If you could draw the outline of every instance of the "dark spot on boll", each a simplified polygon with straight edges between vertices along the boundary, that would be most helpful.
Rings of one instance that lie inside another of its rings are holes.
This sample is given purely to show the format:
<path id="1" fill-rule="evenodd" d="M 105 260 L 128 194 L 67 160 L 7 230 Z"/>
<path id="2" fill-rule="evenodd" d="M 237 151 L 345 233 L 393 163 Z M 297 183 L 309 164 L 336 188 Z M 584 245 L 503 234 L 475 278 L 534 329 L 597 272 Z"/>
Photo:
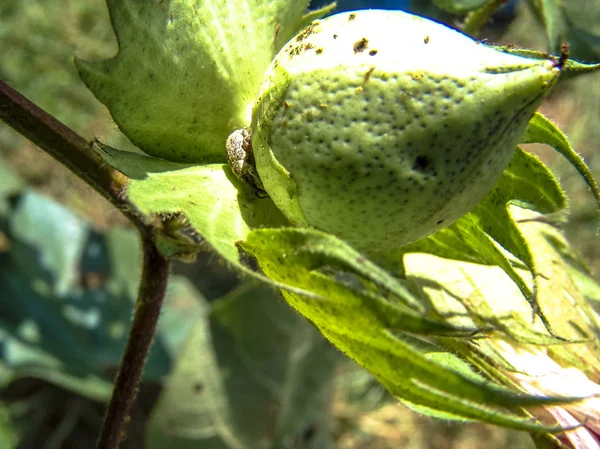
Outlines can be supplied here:
<path id="1" fill-rule="evenodd" d="M 356 15 L 357 14 L 353 13 L 349 15 L 348 20 L 348 21 L 352 21 L 355 20 L 356 16 Z"/>
<path id="2" fill-rule="evenodd" d="M 303 51 L 304 47 L 303 43 L 299 45 L 294 47 L 289 51 L 289 55 L 290 59 L 298 55 Z"/>
<path id="3" fill-rule="evenodd" d="M 371 50 L 369 53 L 370 56 L 375 56 L 378 52 L 378 50 Z"/>
<path id="4" fill-rule="evenodd" d="M 304 30 L 300 32 L 296 38 L 296 42 L 301 42 L 315 32 L 316 24 L 312 24 L 308 26 L 307 26 Z"/>
<path id="5" fill-rule="evenodd" d="M 438 225 L 439 225 L 443 224 L 445 220 L 443 219 L 442 219 L 438 221 L 437 224 Z"/>
<path id="6" fill-rule="evenodd" d="M 415 158 L 415 161 L 412 167 L 413 170 L 419 171 L 423 171 L 427 170 L 430 166 L 431 165 L 431 161 L 429 157 L 425 155 L 420 155 Z"/>
<path id="7" fill-rule="evenodd" d="M 355 43 L 353 46 L 354 53 L 358 53 L 363 51 L 367 48 L 368 44 L 368 39 L 367 39 L 363 37 L 362 39 L 356 42 Z"/>

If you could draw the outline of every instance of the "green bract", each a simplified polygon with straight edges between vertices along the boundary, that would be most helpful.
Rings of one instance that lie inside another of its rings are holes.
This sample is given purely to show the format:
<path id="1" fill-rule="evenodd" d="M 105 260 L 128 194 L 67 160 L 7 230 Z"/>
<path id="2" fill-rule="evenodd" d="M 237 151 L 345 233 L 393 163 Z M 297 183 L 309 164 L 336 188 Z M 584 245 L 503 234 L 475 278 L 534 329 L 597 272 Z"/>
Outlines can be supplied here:
<path id="1" fill-rule="evenodd" d="M 279 53 L 268 70 L 253 112 L 252 141 L 257 169 L 266 190 L 291 223 L 334 233 L 360 249 L 376 250 L 406 244 L 448 226 L 473 208 L 492 188 L 506 167 L 529 121 L 544 97 L 559 77 L 560 68 L 554 61 L 523 58 L 494 50 L 440 24 L 402 12 L 367 10 L 340 14 L 314 22 L 290 40 Z"/>
<path id="2" fill-rule="evenodd" d="M 307 16 L 303 14 L 310 0 L 239 0 L 209 2 L 198 0 L 106 0 L 119 46 L 119 52 L 112 58 L 101 61 L 75 60 L 78 70 L 85 83 L 108 108 L 117 125 L 132 142 L 148 155 L 176 162 L 211 164 L 225 162 L 223 145 L 229 133 L 238 127 L 247 127 L 260 80 L 273 56 L 298 28 L 332 8 L 326 7 Z"/>

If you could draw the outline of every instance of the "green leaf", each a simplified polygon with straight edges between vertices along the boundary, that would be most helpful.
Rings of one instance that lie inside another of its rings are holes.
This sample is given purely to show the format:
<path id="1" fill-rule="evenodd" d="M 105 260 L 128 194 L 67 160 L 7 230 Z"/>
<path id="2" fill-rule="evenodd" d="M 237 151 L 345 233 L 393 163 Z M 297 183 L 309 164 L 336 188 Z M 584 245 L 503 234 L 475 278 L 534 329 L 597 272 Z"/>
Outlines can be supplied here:
<path id="1" fill-rule="evenodd" d="M 301 29 L 309 25 L 313 21 L 327 16 L 335 10 L 337 6 L 337 2 L 333 2 L 318 9 L 307 12 L 302 18 L 300 25 L 297 29 Z M 276 48 L 280 48 L 294 35 L 292 34 L 285 40 L 277 40 L 281 43 Z"/>
<path id="2" fill-rule="evenodd" d="M 472 212 L 477 218 L 484 231 L 511 253 L 523 262 L 535 273 L 528 246 L 520 234 L 508 212 L 509 203 L 515 204 L 547 214 L 562 210 L 567 207 L 567 199 L 557 180 L 547 167 L 535 156 L 518 148 L 513 158 L 496 186 Z"/>
<path id="3" fill-rule="evenodd" d="M 279 283 L 257 272 L 255 262 L 244 253 L 240 253 L 237 242 L 245 240 L 251 229 L 267 226 L 288 226 L 288 222 L 270 199 L 258 199 L 232 174 L 228 165 L 215 164 L 199 166 L 170 162 L 147 156 L 125 152 L 98 143 L 94 147 L 109 164 L 131 178 L 126 194 L 128 200 L 146 220 L 163 231 L 156 236 L 159 249 L 167 256 L 181 256 L 192 255 L 203 249 L 211 248 L 221 255 L 232 267 L 278 288 L 298 291 L 306 295 L 312 295 L 311 291 L 302 291 L 284 283 Z"/>
<path id="4" fill-rule="evenodd" d="M 532 249 L 518 228 L 508 211 L 510 204 L 514 204 L 534 210 L 541 213 L 548 214 L 563 210 L 567 207 L 567 199 L 553 173 L 535 156 L 518 149 L 497 185 L 471 213 L 476 216 L 480 226 L 486 234 L 526 265 L 533 277 L 532 295 L 522 289 L 525 297 L 530 301 L 533 311 L 539 315 L 549 329 L 550 325 L 537 304 L 537 295 L 539 276 L 532 253 Z M 513 273 L 508 271 L 509 276 L 514 279 Z"/>
<path id="5" fill-rule="evenodd" d="M 264 72 L 281 45 L 297 31 L 309 0 L 293 2 L 278 0 L 266 2 L 255 0 L 208 1 L 186 0 L 161 1 L 129 0 L 107 0 L 109 11 L 119 45 L 119 52 L 114 58 L 91 63 L 77 58 L 75 63 L 84 82 L 107 107 L 123 132 L 147 154 L 175 161 L 214 163 L 225 161 L 225 140 L 232 130 L 249 126 L 251 110 Z"/>
<path id="6" fill-rule="evenodd" d="M 586 63 L 578 61 L 569 58 L 564 64 L 561 71 L 561 80 L 567 79 L 577 75 L 593 72 L 600 69 L 600 63 L 594 64 Z M 528 58 L 537 59 L 551 59 L 557 62 L 561 59 L 557 56 L 551 55 L 546 52 L 542 52 L 534 50 L 516 48 L 511 46 L 491 46 L 499 51 L 500 51 Z"/>
<path id="7" fill-rule="evenodd" d="M 10 389 L 10 384 L 18 379 L 29 378 L 40 379 L 64 390 L 94 401 L 107 402 L 110 398 L 113 388 L 112 382 L 96 374 L 74 375 L 67 371 L 60 360 L 53 357 L 28 345 L 21 344 L 18 338 L 0 335 L 0 346 L 10 354 L 0 362 L 0 366 L 5 365 L 6 373 L 0 380 L 0 386 Z"/>
<path id="8" fill-rule="evenodd" d="M 600 347 L 595 337 L 600 329 L 600 321 L 585 299 L 590 290 L 598 291 L 600 285 L 587 277 L 584 289 L 577 275 L 586 275 L 586 268 L 573 263 L 578 257 L 569 246 L 560 231 L 550 224 L 546 223 L 541 215 L 526 209 L 511 207 L 510 212 L 528 246 L 536 249 L 531 254 L 538 273 L 538 299 L 541 312 L 552 326 L 552 335 L 547 331 L 539 319 L 532 322 L 530 309 L 520 293 L 499 268 L 439 259 L 428 254 L 408 254 L 406 260 L 406 278 L 416 284 L 436 311 L 450 314 L 449 322 L 456 325 L 467 326 L 471 323 L 464 318 L 469 315 L 475 324 L 497 322 L 491 327 L 503 330 L 497 337 L 541 345 L 549 345 L 548 350 L 554 359 L 563 366 L 577 367 L 593 379 L 600 367 Z M 490 361 L 498 362 L 502 357 L 495 348 L 490 352 L 483 350 L 493 341 L 493 337 L 476 339 L 476 346 L 459 340 L 444 339 L 444 343 L 455 353 L 460 354 L 484 372 L 490 373 L 492 378 L 497 378 L 498 372 L 490 367 Z M 523 367 L 516 366 L 508 368 L 522 373 Z M 481 357 L 477 355 L 479 351 L 487 356 Z"/>
<path id="9" fill-rule="evenodd" d="M 441 9 L 455 14 L 461 14 L 469 12 L 475 10 L 484 6 L 489 0 L 434 0 L 434 4 Z"/>
<path id="10" fill-rule="evenodd" d="M 579 268 L 575 267 L 569 263 L 565 268 L 569 271 L 570 275 L 577 286 L 578 289 L 586 299 L 588 301 L 600 304 L 600 286 L 588 270 L 587 267 L 583 268 L 580 265 Z M 569 262 L 571 262 L 570 258 L 568 258 Z"/>
<path id="11" fill-rule="evenodd" d="M 10 243 L 8 250 L 0 252 L 0 345 L 0 364 L 6 370 L 0 380 L 3 385 L 24 376 L 40 378 L 95 400 L 107 400 L 111 391 L 111 382 L 103 377 L 119 365 L 137 291 L 139 275 L 139 246 L 137 233 L 131 229 L 114 229 L 105 234 L 96 233 L 89 224 L 61 206 L 37 194 L 25 193 L 15 199 L 7 217 L 0 221 L 0 229 Z M 189 295 L 189 286 L 181 279 L 174 277 L 171 281 L 165 308 L 159 324 L 159 335 L 144 373 L 147 380 L 159 380 L 169 371 L 171 361 L 179 347 L 178 334 L 171 330 L 184 331 L 194 317 L 193 304 L 197 300 Z"/>
<path id="12" fill-rule="evenodd" d="M 546 214 L 560 211 L 566 207 L 566 198 L 554 176 L 538 158 L 518 148 L 497 185 L 472 212 L 463 217 L 454 224 L 426 238 L 389 253 L 385 256 L 398 264 L 406 253 L 421 252 L 445 258 L 499 267 L 507 274 L 520 289 L 524 297 L 531 301 L 534 311 L 538 311 L 535 300 L 536 284 L 529 285 L 526 278 L 515 270 L 515 263 L 520 264 L 522 268 L 527 268 L 537 279 L 537 273 L 531 250 L 508 211 L 509 204 L 518 204 Z M 525 339 L 525 333 L 520 336 Z"/>
<path id="13" fill-rule="evenodd" d="M 102 374 L 102 367 L 118 366 L 133 303 L 139 270 L 138 244 L 135 232 L 131 231 L 119 239 L 116 258 L 126 265 L 121 273 L 109 272 L 107 256 L 107 243 L 102 236 L 92 231 L 89 225 L 61 206 L 32 192 L 21 196 L 11 216 L 7 235 L 11 242 L 11 251 L 0 255 L 0 283 L 7 296 L 0 302 L 2 326 L 14 335 L 19 335 L 28 343 L 58 358 L 71 375 Z M 168 365 L 168 357 L 159 343 L 156 347 L 156 356 L 163 358 L 149 364 L 147 374 L 156 377 L 163 376 Z M 12 301 L 7 298 L 19 298 Z"/>
<path id="14" fill-rule="evenodd" d="M 283 295 L 292 306 L 313 323 L 338 348 L 368 370 L 395 395 L 405 401 L 468 419 L 476 419 L 522 429 L 540 428 L 517 413 L 509 412 L 502 407 L 540 403 L 545 399 L 515 394 L 495 383 L 479 378 L 474 373 L 464 374 L 464 365 L 444 362 L 430 355 L 430 350 L 406 337 L 405 332 L 421 335 L 468 335 L 463 327 L 453 327 L 436 318 L 437 313 L 429 313 L 431 320 L 411 311 L 395 298 L 386 298 L 367 289 L 362 289 L 349 279 L 338 273 L 338 281 L 322 273 L 323 260 L 328 260 L 329 248 L 346 247 L 344 243 L 332 236 L 315 231 L 300 229 L 264 230 L 251 231 L 246 241 L 240 243 L 241 247 L 256 257 L 265 273 L 274 280 L 316 293 L 319 297 L 310 297 L 283 290 Z M 345 253 L 351 254 L 352 250 L 348 248 Z"/>
<path id="15" fill-rule="evenodd" d="M 593 311 L 590 304 L 586 302 L 585 295 L 586 291 L 581 289 L 572 273 L 578 271 L 585 275 L 584 268 L 573 265 L 571 261 L 577 257 L 561 232 L 550 224 L 544 222 L 540 215 L 529 210 L 512 208 L 512 214 L 518 224 L 520 231 L 531 247 L 536 249 L 532 255 L 539 274 L 538 279 L 538 292 L 540 306 L 544 314 L 553 324 L 553 329 L 558 335 L 567 340 L 589 340 L 587 349 L 579 348 L 574 345 L 565 347 L 569 352 L 574 353 L 581 351 L 582 356 L 589 351 L 590 346 L 597 348 L 594 353 L 580 358 L 595 366 L 600 367 L 600 344 L 593 337 L 600 327 L 598 317 Z"/>
<path id="16" fill-rule="evenodd" d="M 549 145 L 565 157 L 578 172 L 590 188 L 600 207 L 600 190 L 593 174 L 583 159 L 572 147 L 566 135 L 553 123 L 539 112 L 534 115 L 529 124 L 522 139 L 522 143 L 541 143 Z"/>
<path id="17" fill-rule="evenodd" d="M 452 335 L 465 337 L 473 334 L 480 324 L 500 332 L 503 328 L 483 311 L 478 320 L 449 325 L 439 318 L 439 312 L 423 318 L 418 302 L 404 286 L 333 236 L 305 229 L 253 229 L 241 217 L 239 206 L 226 210 L 224 206 L 245 197 L 242 186 L 238 192 L 227 176 L 229 170 L 220 166 L 195 167 L 172 163 L 167 167 L 164 162 L 137 155 L 128 155 L 113 149 L 102 147 L 109 162 L 133 178 L 128 195 L 144 214 L 155 214 L 164 209 L 173 213 L 185 211 L 186 218 L 200 235 L 209 235 L 208 242 L 227 255 L 227 259 L 239 266 L 239 254 L 233 242 L 237 240 L 242 248 L 256 258 L 273 283 L 283 289 L 286 300 L 316 325 L 337 346 L 368 369 L 396 395 L 406 401 L 469 419 L 481 419 L 521 428 L 539 428 L 517 414 L 507 413 L 500 405 L 526 404 L 536 400 L 528 397 L 516 396 L 487 381 L 478 381 L 462 373 L 456 364 L 448 366 L 430 359 L 414 343 L 406 340 L 404 332 L 431 336 Z M 530 202 L 541 209 L 554 210 L 564 205 L 564 197 L 552 176 L 537 159 L 519 150 L 495 196 L 505 214 L 506 204 L 519 192 L 524 194 L 516 197 L 525 203 Z M 518 324 L 524 331 L 514 334 L 525 340 L 548 343 L 553 341 L 544 328 L 529 330 L 518 318 L 510 315 L 502 323 L 507 328 Z M 224 210 L 224 219 L 218 221 L 221 234 L 226 233 L 230 237 L 219 241 L 211 221 Z M 178 204 L 186 205 L 177 211 L 167 196 L 181 188 Z M 188 208 L 191 213 L 207 215 L 206 210 L 211 211 L 212 218 L 188 218 Z M 499 406 L 483 414 L 481 404 L 495 403 Z M 502 271 L 496 267 L 495 276 L 502 275 Z M 210 198 L 217 193 L 221 202 Z M 400 378 L 413 380 L 398 384 Z M 522 294 L 518 298 L 527 306 Z"/>
<path id="18" fill-rule="evenodd" d="M 407 254 L 406 259 L 406 278 L 416 284 L 433 309 L 450 315 L 449 322 L 458 325 L 468 325 L 467 317 L 471 317 L 477 323 L 498 321 L 505 326 L 500 333 L 474 339 L 472 345 L 469 341 L 454 339 L 443 339 L 444 346 L 476 367 L 479 372 L 488 374 L 490 378 L 501 379 L 507 370 L 528 375 L 528 367 L 507 365 L 503 360 L 504 355 L 495 345 L 496 338 L 506 341 L 523 341 L 530 338 L 535 345 L 548 345 L 547 350 L 554 360 L 562 366 L 580 369 L 593 379 L 600 365 L 599 344 L 594 337 L 600 328 L 598 317 L 590 307 L 571 272 L 566 254 L 572 252 L 561 233 L 551 225 L 539 220 L 541 214 L 512 206 L 511 214 L 528 244 L 537 250 L 532 254 L 540 276 L 538 296 L 540 308 L 551 324 L 554 332 L 561 340 L 549 334 L 539 318 L 532 322 L 529 306 L 514 284 L 497 267 L 452 261 L 427 254 Z M 533 373 L 532 383 L 536 383 L 538 374 Z M 516 343 L 515 349 L 523 347 Z"/>
<path id="19" fill-rule="evenodd" d="M 353 316 L 354 323 L 364 322 L 366 327 L 371 323 L 385 319 L 390 329 L 431 335 L 471 335 L 476 329 L 462 329 L 446 325 L 441 320 L 429 319 L 422 315 L 423 307 L 404 286 L 339 239 L 328 234 L 312 230 L 287 228 L 255 230 L 250 233 L 247 240 L 239 243 L 242 248 L 255 256 L 268 276 L 281 284 L 296 287 L 314 294 L 301 299 L 302 303 L 311 304 L 313 314 L 337 316 L 338 320 Z M 287 255 L 283 258 L 273 256 L 280 253 Z M 296 302 L 291 302 L 292 306 L 297 308 Z M 291 297 L 299 293 L 291 292 Z"/>
<path id="20" fill-rule="evenodd" d="M 149 424 L 147 442 L 149 449 L 169 447 L 175 449 L 190 448 L 238 448 L 289 447 L 291 441 L 303 441 L 303 448 L 328 448 L 328 405 L 331 400 L 333 374 L 340 355 L 313 327 L 290 309 L 271 288 L 251 282 L 246 282 L 225 297 L 212 303 L 212 311 L 207 303 L 203 303 L 204 314 L 188 335 L 186 344 L 155 408 Z M 311 429 L 316 432 L 309 440 L 304 437 Z"/>
<path id="21" fill-rule="evenodd" d="M 539 274 L 537 299 L 540 309 L 552 327 L 551 336 L 538 318 L 532 323 L 531 314 L 525 301 L 508 279 L 498 275 L 498 268 L 461 263 L 450 264 L 442 259 L 423 254 L 411 254 L 407 256 L 407 277 L 420 285 L 435 309 L 452 310 L 459 316 L 468 310 L 471 316 L 501 317 L 501 324 L 515 324 L 505 327 L 503 331 L 511 341 L 525 342 L 524 337 L 537 345 L 550 345 L 546 349 L 555 361 L 563 366 L 581 370 L 593 379 L 600 368 L 600 345 L 596 337 L 600 329 L 600 319 L 586 299 L 591 288 L 599 290 L 599 284 L 586 276 L 586 283 L 583 287 L 579 277 L 587 275 L 585 267 L 574 265 L 573 261 L 578 257 L 569 246 L 561 232 L 543 220 L 543 216 L 530 210 L 511 207 L 511 215 L 528 244 L 536 250 L 531 254 Z M 485 372 L 497 373 L 486 360 L 501 361 L 504 356 L 495 346 L 492 339 L 478 339 L 476 346 L 462 346 L 462 342 L 454 341 L 450 347 Z M 501 365 L 513 371 L 527 373 L 527 367 Z M 450 322 L 457 324 L 468 324 L 452 318 Z M 485 354 L 483 358 L 477 355 L 478 353 Z"/>
<path id="22" fill-rule="evenodd" d="M 418 252 L 427 253 L 450 259 L 465 261 L 487 265 L 496 265 L 502 268 L 519 287 L 525 297 L 529 297 L 532 292 L 522 278 L 515 270 L 513 265 L 514 261 L 509 260 L 508 256 L 489 235 L 484 232 L 476 215 L 472 214 L 467 214 L 456 223 L 426 238 L 408 245 L 393 253 L 388 254 L 390 258 L 399 258 L 408 253 Z"/>
<path id="23" fill-rule="evenodd" d="M 189 244 L 191 253 L 202 248 L 211 247 L 227 260 L 239 269 L 250 272 L 239 260 L 239 251 L 234 243 L 245 238 L 251 228 L 261 226 L 280 226 L 288 223 L 270 199 L 257 199 L 234 177 L 228 165 L 218 164 L 200 166 L 169 162 L 147 156 L 120 151 L 99 143 L 96 148 L 110 165 L 131 178 L 126 197 L 149 222 L 162 218 L 166 218 L 163 228 L 166 234 Z M 171 224 L 168 217 L 182 217 L 176 230 L 168 228 Z M 169 251 L 168 241 L 163 240 L 163 251 Z"/>

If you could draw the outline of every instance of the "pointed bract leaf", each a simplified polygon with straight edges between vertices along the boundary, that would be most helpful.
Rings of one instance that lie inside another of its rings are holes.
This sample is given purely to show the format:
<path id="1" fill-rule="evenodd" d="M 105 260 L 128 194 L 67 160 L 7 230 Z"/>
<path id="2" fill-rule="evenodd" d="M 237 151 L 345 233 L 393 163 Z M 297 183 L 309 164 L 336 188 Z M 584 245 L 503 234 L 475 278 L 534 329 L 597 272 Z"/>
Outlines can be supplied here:
<path id="1" fill-rule="evenodd" d="M 337 3 L 333 2 L 322 7 L 316 10 L 312 10 L 306 13 L 303 17 L 298 28 L 300 29 L 304 28 L 309 25 L 315 20 L 325 17 L 331 13 L 336 9 Z M 277 48 L 281 48 L 293 35 L 289 35 L 286 40 L 278 39 L 277 44 L 278 42 Z"/>
<path id="2" fill-rule="evenodd" d="M 146 153 L 174 161 L 225 162 L 225 140 L 233 129 L 249 126 L 251 109 L 264 72 L 278 48 L 297 31 L 307 6 L 308 0 L 293 2 L 278 0 L 266 2 L 257 0 L 204 1 L 192 0 L 152 1 L 140 0 L 107 0 L 109 11 L 119 45 L 119 52 L 115 57 L 99 62 L 76 60 L 80 76 L 97 97 L 106 105 L 122 131 Z"/>
<path id="3" fill-rule="evenodd" d="M 584 298 L 585 291 L 581 290 L 571 272 L 576 271 L 581 271 L 581 267 L 570 266 L 569 260 L 574 258 L 573 252 L 562 233 L 551 225 L 539 220 L 540 215 L 532 211 L 519 208 L 511 207 L 511 214 L 517 221 L 519 229 L 526 240 L 536 250 L 531 254 L 538 271 L 538 293 L 540 306 L 544 314 L 553 325 L 553 331 L 559 336 L 567 340 L 590 340 L 586 346 L 571 345 L 564 348 L 572 354 L 580 352 L 579 363 L 585 359 L 592 366 L 600 367 L 600 346 L 594 338 L 594 334 L 600 330 L 598 318 Z M 596 351 L 588 354 L 590 346 L 596 347 Z"/>
<path id="4" fill-rule="evenodd" d="M 489 0 L 434 0 L 434 4 L 441 9 L 449 12 L 457 14 L 461 14 L 469 12 L 477 9 L 485 5 Z"/>
<path id="5" fill-rule="evenodd" d="M 564 64 L 562 70 L 561 79 L 565 79 L 570 77 L 595 71 L 600 69 L 600 63 L 586 63 L 578 61 L 569 58 Z M 516 48 L 508 46 L 491 46 L 496 49 L 508 53 L 529 58 L 544 59 L 548 59 L 550 58 L 558 62 L 561 57 L 547 54 L 549 53 L 533 50 Z"/>
<path id="6" fill-rule="evenodd" d="M 522 139 L 522 143 L 541 143 L 549 145 L 565 157 L 578 172 L 590 188 L 597 202 L 600 206 L 600 190 L 593 174 L 581 156 L 573 149 L 567 136 L 552 122 L 539 112 L 534 115 L 529 124 Z"/>
<path id="7" fill-rule="evenodd" d="M 380 293 L 361 283 L 362 279 L 377 280 L 381 275 L 381 270 L 353 250 L 340 240 L 328 234 L 313 230 L 289 228 L 285 229 L 267 229 L 255 230 L 250 233 L 247 240 L 238 244 L 257 258 L 266 274 L 276 281 L 315 293 L 314 297 L 300 298 L 306 308 L 311 303 L 312 314 L 336 317 L 335 327 L 340 327 L 340 332 L 344 332 L 341 320 L 348 319 L 364 323 L 365 328 L 384 319 L 389 329 L 423 334 L 470 335 L 477 329 L 459 329 L 452 326 L 447 326 L 440 320 L 429 320 L 401 303 L 412 305 L 416 303 L 415 299 L 409 291 L 396 281 L 385 283 L 373 282 L 383 289 Z M 363 276 L 356 278 L 354 269 L 341 271 L 340 267 L 352 267 L 355 263 L 364 264 Z M 336 252 L 354 256 L 345 261 L 330 255 Z"/>
<path id="8" fill-rule="evenodd" d="M 456 223 L 426 238 L 403 247 L 395 253 L 390 253 L 389 256 L 396 259 L 404 254 L 416 252 L 434 254 L 441 257 L 487 265 L 500 266 L 519 288 L 525 297 L 529 297 L 533 294 L 530 288 L 520 275 L 516 271 L 513 265 L 514 261 L 509 260 L 508 256 L 489 235 L 484 232 L 476 215 L 472 214 L 467 214 Z"/>
<path id="9" fill-rule="evenodd" d="M 516 203 L 520 205 L 546 214 L 556 212 L 567 207 L 566 197 L 555 177 L 543 163 L 535 156 L 518 148 L 513 158 L 496 186 L 472 212 L 478 219 L 484 231 L 505 248 L 535 271 L 531 265 L 530 252 L 518 229 L 513 225 L 513 221 L 507 210 L 509 203 Z"/>
<path id="10" fill-rule="evenodd" d="M 516 284 L 498 266 L 477 264 L 447 259 L 424 253 L 411 253 L 406 256 L 406 275 L 415 292 L 439 314 L 445 316 L 447 321 L 457 326 L 472 327 L 479 327 L 486 330 L 485 335 L 490 338 L 508 336 L 513 340 L 530 344 L 555 344 L 563 342 L 548 333 L 540 319 L 533 320 L 533 314 L 530 306 Z M 486 340 L 483 338 L 476 341 Z"/>
<path id="11" fill-rule="evenodd" d="M 530 248 L 508 212 L 509 204 L 516 203 L 543 213 L 552 213 L 566 208 L 566 198 L 554 176 L 538 158 L 518 148 L 508 167 L 495 187 L 473 211 L 448 228 L 400 249 L 387 254 L 388 258 L 397 261 L 406 253 L 421 252 L 451 259 L 501 267 L 520 289 L 524 297 L 531 300 L 535 311 L 535 283 L 532 287 L 514 268 L 515 261 L 510 259 L 498 244 L 519 260 L 534 275 L 536 271 Z"/>
<path id="12" fill-rule="evenodd" d="M 317 296 L 309 290 L 297 289 L 285 283 L 279 283 L 257 272 L 256 263 L 237 247 L 236 243 L 245 239 L 251 229 L 267 226 L 288 226 L 286 220 L 270 199 L 258 199 L 249 192 L 248 187 L 240 183 L 227 165 L 215 164 L 198 166 L 167 161 L 147 156 L 121 151 L 96 142 L 94 147 L 106 162 L 129 177 L 131 182 L 123 194 L 145 221 L 156 225 L 162 231 L 157 234 L 157 244 L 162 252 L 169 257 L 192 255 L 201 250 L 213 249 L 236 269 L 279 288 L 292 290 L 308 296 Z M 345 261 L 350 268 L 355 261 Z M 375 276 L 374 282 L 383 281 Z"/>
<path id="13" fill-rule="evenodd" d="M 285 225 L 286 221 L 278 210 L 269 199 L 255 199 L 240 183 L 231 172 L 228 165 L 216 164 L 199 166 L 165 161 L 147 156 L 124 152 L 98 143 L 95 147 L 109 164 L 131 178 L 126 194 L 128 199 L 147 221 L 157 220 L 160 226 L 161 217 L 181 217 L 179 229 L 165 231 L 189 238 L 189 243 L 196 251 L 202 248 L 212 247 L 229 262 L 241 269 L 247 269 L 239 263 L 239 254 L 234 242 L 245 239 L 251 227 L 269 225 L 273 226 Z"/>
<path id="14" fill-rule="evenodd" d="M 525 297 L 530 301 L 533 311 L 539 315 L 549 328 L 549 324 L 538 306 L 536 296 L 539 274 L 536 268 L 531 246 L 525 239 L 508 212 L 509 204 L 517 204 L 539 212 L 548 214 L 565 209 L 567 205 L 567 199 L 557 180 L 547 167 L 535 156 L 518 148 L 513 158 L 496 186 L 471 213 L 476 216 L 483 231 L 526 265 L 530 271 L 534 281 L 532 289 L 533 294 Z"/>
<path id="15" fill-rule="evenodd" d="M 537 219 L 542 215 L 525 209 L 511 206 L 511 216 L 529 245 L 537 249 L 532 255 L 541 279 L 538 285 L 538 301 L 541 310 L 552 325 L 553 333 L 549 333 L 539 318 L 532 322 L 530 308 L 514 284 L 496 267 L 460 262 L 453 262 L 426 254 L 408 254 L 406 261 L 406 278 L 418 285 L 423 296 L 438 313 L 446 312 L 449 316 L 448 321 L 458 326 L 472 325 L 470 319 L 477 325 L 497 322 L 500 334 L 491 333 L 491 338 L 475 338 L 472 345 L 465 340 L 444 339 L 445 345 L 493 378 L 499 378 L 495 369 L 500 366 L 511 371 L 523 372 L 526 367 L 506 365 L 494 342 L 499 336 L 502 340 L 528 342 L 537 345 L 548 345 L 547 350 L 557 362 L 564 366 L 576 367 L 593 377 L 597 372 L 600 361 L 598 357 L 598 342 L 594 338 L 599 328 L 597 316 L 590 307 L 567 267 L 569 260 L 565 255 L 571 251 L 559 230 Z"/>
<path id="16" fill-rule="evenodd" d="M 274 280 L 318 293 L 322 298 L 312 298 L 284 291 L 284 297 L 297 310 L 316 325 L 331 342 L 378 378 L 393 394 L 406 401 L 469 419 L 477 419 L 522 429 L 540 429 L 538 425 L 516 414 L 506 411 L 502 406 L 534 404 L 543 399 L 513 394 L 494 383 L 480 379 L 475 374 L 467 375 L 454 364 L 429 357 L 430 352 L 406 337 L 405 332 L 434 335 L 460 335 L 460 326 L 453 332 L 440 321 L 427 319 L 402 305 L 394 298 L 387 298 L 373 293 L 346 279 L 346 285 L 326 276 L 320 270 L 326 240 L 328 246 L 346 245 L 333 237 L 319 232 L 300 229 L 266 230 L 251 230 L 246 241 L 240 243 L 241 247 L 256 257 L 265 273 Z"/>

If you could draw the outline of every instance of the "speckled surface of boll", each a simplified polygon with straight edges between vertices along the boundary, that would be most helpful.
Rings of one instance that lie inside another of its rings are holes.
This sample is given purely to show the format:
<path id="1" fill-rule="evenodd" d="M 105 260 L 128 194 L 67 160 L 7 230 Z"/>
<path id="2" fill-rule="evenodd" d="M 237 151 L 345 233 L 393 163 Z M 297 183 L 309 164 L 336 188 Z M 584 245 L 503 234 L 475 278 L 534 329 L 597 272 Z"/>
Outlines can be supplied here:
<path id="1" fill-rule="evenodd" d="M 265 189 L 293 225 L 313 227 L 339 236 L 360 249 L 376 250 L 407 244 L 449 225 L 472 209 L 492 188 L 506 167 L 529 120 L 560 74 L 552 61 L 527 59 L 498 52 L 440 24 L 398 11 L 368 10 L 339 14 L 312 24 L 293 38 L 276 57 L 267 73 L 254 111 L 252 143 L 257 169 Z"/>

